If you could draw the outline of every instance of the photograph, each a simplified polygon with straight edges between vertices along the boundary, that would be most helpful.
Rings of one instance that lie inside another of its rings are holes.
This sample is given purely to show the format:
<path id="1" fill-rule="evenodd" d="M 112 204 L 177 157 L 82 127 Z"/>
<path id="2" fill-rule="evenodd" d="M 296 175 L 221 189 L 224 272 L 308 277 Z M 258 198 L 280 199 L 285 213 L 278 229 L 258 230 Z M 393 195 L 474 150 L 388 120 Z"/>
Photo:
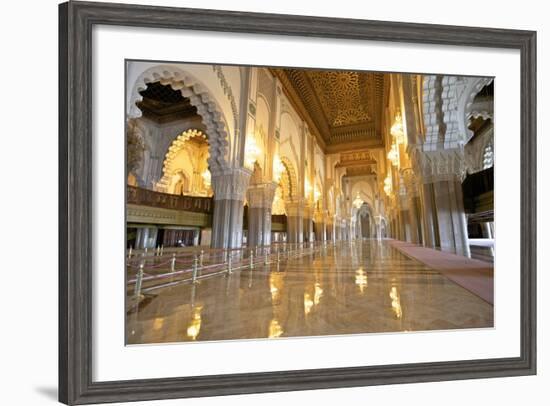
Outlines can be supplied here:
<path id="1" fill-rule="evenodd" d="M 497 228 L 494 217 L 494 169 L 495 163 L 494 100 L 495 78 L 447 73 L 385 72 L 314 67 L 222 65 L 189 61 L 125 60 L 125 179 L 125 247 L 125 296 L 125 314 L 125 345 L 298 338 L 358 334 L 421 332 L 494 328 L 494 264 Z"/>

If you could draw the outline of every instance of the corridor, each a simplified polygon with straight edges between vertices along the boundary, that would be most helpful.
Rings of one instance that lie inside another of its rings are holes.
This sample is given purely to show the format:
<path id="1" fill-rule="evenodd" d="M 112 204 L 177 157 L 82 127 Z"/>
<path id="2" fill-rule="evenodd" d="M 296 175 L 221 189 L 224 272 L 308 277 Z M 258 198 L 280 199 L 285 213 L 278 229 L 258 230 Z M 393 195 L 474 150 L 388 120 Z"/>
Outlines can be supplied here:
<path id="1" fill-rule="evenodd" d="M 194 283 L 187 281 L 152 290 L 133 306 L 127 307 L 127 344 L 169 343 L 173 342 L 276 338 L 289 337 L 474 328 L 493 327 L 493 306 L 438 272 L 402 254 L 390 244 L 389 240 L 355 240 L 345 242 L 312 244 L 299 255 L 290 257 L 272 254 L 267 261 L 257 263 L 254 267 L 243 267 L 232 272 L 220 272 Z"/>

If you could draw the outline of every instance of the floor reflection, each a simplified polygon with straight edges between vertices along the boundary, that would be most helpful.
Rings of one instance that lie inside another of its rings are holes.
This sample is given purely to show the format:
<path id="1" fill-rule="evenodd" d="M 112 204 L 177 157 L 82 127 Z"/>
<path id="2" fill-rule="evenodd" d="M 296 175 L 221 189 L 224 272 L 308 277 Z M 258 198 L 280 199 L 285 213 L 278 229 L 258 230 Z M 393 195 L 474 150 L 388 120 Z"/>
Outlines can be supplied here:
<path id="1" fill-rule="evenodd" d="M 154 296 L 148 296 L 127 318 L 127 344 L 262 338 L 364 333 L 493 327 L 493 306 L 436 272 L 401 254 L 383 242 L 366 241 L 328 247 L 315 254 L 296 259 L 283 259 L 279 264 L 259 265 L 252 270 L 247 269 L 201 281 L 196 285 L 187 284 L 156 291 Z"/>

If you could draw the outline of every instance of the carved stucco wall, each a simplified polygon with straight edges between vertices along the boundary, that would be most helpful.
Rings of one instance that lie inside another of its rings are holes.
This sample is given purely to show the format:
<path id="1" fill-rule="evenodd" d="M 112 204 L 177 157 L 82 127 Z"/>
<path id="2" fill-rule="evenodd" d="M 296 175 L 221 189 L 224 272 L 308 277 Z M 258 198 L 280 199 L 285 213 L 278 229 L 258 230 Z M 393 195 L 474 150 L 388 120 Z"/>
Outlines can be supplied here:
<path id="1" fill-rule="evenodd" d="M 259 163 L 262 169 L 263 178 L 266 178 L 268 174 L 268 169 L 272 161 L 269 155 L 269 139 L 268 134 L 270 123 L 270 109 L 267 100 L 263 97 L 257 97 L 256 110 L 256 116 L 255 131 L 256 141 L 262 151 L 262 155 L 259 160 Z"/>

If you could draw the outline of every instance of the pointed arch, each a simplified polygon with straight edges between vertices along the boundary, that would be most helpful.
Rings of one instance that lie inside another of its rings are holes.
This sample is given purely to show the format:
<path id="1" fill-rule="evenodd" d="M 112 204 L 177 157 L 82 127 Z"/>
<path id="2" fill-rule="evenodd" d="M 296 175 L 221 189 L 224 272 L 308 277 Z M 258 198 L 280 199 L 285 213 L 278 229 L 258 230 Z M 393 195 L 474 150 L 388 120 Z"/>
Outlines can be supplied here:
<path id="1" fill-rule="evenodd" d="M 296 172 L 289 158 L 285 157 L 281 157 L 281 162 L 285 170 L 281 178 L 281 183 L 283 188 L 284 196 L 285 201 L 294 201 L 298 196 L 298 182 Z"/>
<path id="2" fill-rule="evenodd" d="M 209 90 L 190 74 L 179 67 L 168 65 L 158 65 L 145 70 L 133 83 L 127 103 L 127 115 L 128 119 L 136 118 L 142 116 L 137 104 L 142 98 L 140 92 L 145 89 L 149 83 L 159 82 L 163 85 L 169 85 L 175 90 L 179 90 L 184 97 L 189 98 L 191 104 L 197 108 L 197 112 L 201 117 L 209 135 L 210 155 L 208 161 L 210 169 L 213 175 L 222 173 L 229 168 L 229 140 L 228 127 L 221 109 Z"/>
<path id="3" fill-rule="evenodd" d="M 163 176 L 157 184 L 157 189 L 166 193 L 169 193 L 170 185 L 175 175 L 179 175 L 186 187 L 181 191 L 190 192 L 191 181 L 193 173 L 187 173 L 175 164 L 176 159 L 181 152 L 185 150 L 187 154 L 193 154 L 188 149 L 187 141 L 192 138 L 199 137 L 207 140 L 207 136 L 202 131 L 195 129 L 190 129 L 183 132 L 174 139 L 166 152 L 162 170 Z M 193 170 L 199 170 L 199 168 L 194 167 Z M 174 193 L 178 195 L 182 193 Z"/>

